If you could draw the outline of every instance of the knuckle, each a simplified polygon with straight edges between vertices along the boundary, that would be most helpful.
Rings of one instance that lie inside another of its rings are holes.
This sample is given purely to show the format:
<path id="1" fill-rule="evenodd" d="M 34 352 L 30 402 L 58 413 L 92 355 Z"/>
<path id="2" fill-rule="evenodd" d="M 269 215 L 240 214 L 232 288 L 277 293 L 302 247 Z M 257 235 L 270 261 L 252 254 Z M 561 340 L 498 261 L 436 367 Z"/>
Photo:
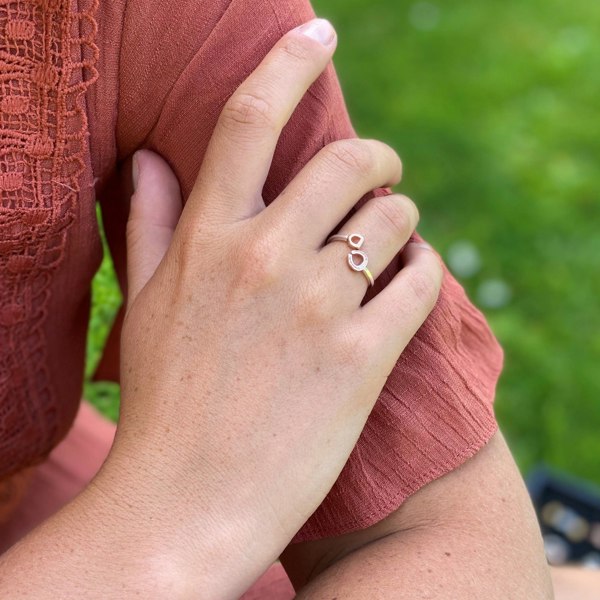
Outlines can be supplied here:
<path id="1" fill-rule="evenodd" d="M 373 208 L 376 212 L 378 221 L 385 227 L 389 229 L 393 235 L 398 237 L 407 236 L 412 232 L 414 222 L 410 214 L 410 209 L 406 203 L 393 196 L 386 196 L 373 200 L 374 205 Z"/>
<path id="2" fill-rule="evenodd" d="M 381 157 L 382 162 L 385 166 L 385 175 L 391 180 L 397 183 L 402 179 L 403 169 L 403 164 L 401 159 L 396 150 L 392 147 L 384 142 L 377 140 L 364 140 L 373 146 L 375 152 Z"/>
<path id="3" fill-rule="evenodd" d="M 238 130 L 245 128 L 252 129 L 275 129 L 273 118 L 272 108 L 267 100 L 254 93 L 248 92 L 236 92 L 227 102 L 221 114 L 221 123 L 229 129 Z"/>
<path id="4" fill-rule="evenodd" d="M 424 305 L 431 310 L 437 301 L 441 284 L 441 278 L 435 266 L 426 270 L 424 269 L 413 270 L 408 278 L 407 283 L 411 291 L 418 303 Z"/>
<path id="5" fill-rule="evenodd" d="M 304 61 L 310 59 L 314 52 L 314 45 L 308 43 L 309 39 L 304 36 L 293 36 L 295 37 L 290 37 L 284 40 L 281 45 L 281 51 L 285 58 L 294 60 L 295 61 Z"/>
<path id="6" fill-rule="evenodd" d="M 245 242 L 243 247 L 238 247 L 232 261 L 236 266 L 234 281 L 235 287 L 246 291 L 260 289 L 271 286 L 280 276 L 280 266 L 277 254 L 273 251 L 274 245 L 265 237 L 257 237 Z"/>
<path id="7" fill-rule="evenodd" d="M 408 197 L 400 194 L 399 198 L 405 205 L 408 212 L 410 216 L 412 228 L 414 230 L 419 222 L 420 220 L 420 212 L 418 207 L 414 201 Z"/>
<path id="8" fill-rule="evenodd" d="M 333 162 L 339 165 L 346 171 L 352 171 L 362 177 L 368 176 L 376 166 L 376 162 L 374 154 L 369 144 L 365 143 L 361 140 L 342 140 L 331 144 L 327 148 L 330 158 Z"/>

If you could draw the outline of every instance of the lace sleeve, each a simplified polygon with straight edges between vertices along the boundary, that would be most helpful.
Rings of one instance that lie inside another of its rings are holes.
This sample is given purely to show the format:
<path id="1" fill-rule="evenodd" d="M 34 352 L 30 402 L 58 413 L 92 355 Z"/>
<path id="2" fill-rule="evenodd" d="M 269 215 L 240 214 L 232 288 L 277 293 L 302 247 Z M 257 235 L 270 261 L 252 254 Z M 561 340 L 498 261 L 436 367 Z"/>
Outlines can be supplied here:
<path id="1" fill-rule="evenodd" d="M 95 220 L 87 144 L 87 121 L 84 92 L 97 79 L 94 11 L 98 0 L 83 0 L 73 3 L 60 0 L 3 0 L 0 4 L 0 322 L 0 478 L 43 460 L 67 432 L 77 410 L 81 392 L 89 282 L 101 256 L 99 242 L 88 236 L 82 244 L 81 224 Z"/>

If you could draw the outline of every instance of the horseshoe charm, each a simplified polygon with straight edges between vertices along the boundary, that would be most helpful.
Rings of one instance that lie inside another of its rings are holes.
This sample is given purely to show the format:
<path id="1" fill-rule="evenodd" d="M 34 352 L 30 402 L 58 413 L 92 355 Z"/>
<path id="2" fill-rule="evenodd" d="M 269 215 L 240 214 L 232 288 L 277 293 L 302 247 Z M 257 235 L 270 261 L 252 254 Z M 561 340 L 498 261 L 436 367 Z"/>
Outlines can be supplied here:
<path id="1" fill-rule="evenodd" d="M 353 270 L 358 272 L 363 271 L 367 268 L 368 262 L 368 257 L 364 252 L 356 250 L 352 250 L 348 255 L 348 261 L 349 265 Z M 355 263 L 355 257 L 359 257 L 360 261 Z"/>
<path id="2" fill-rule="evenodd" d="M 374 280 L 373 276 L 367 267 L 368 263 L 368 257 L 366 253 L 360 250 L 365 241 L 365 237 L 361 234 L 355 233 L 348 235 L 343 235 L 339 234 L 330 236 L 326 243 L 328 244 L 334 241 L 341 241 L 346 243 L 352 248 L 351 252 L 347 255 L 348 264 L 353 271 L 363 273 L 370 286 L 374 286 Z"/>

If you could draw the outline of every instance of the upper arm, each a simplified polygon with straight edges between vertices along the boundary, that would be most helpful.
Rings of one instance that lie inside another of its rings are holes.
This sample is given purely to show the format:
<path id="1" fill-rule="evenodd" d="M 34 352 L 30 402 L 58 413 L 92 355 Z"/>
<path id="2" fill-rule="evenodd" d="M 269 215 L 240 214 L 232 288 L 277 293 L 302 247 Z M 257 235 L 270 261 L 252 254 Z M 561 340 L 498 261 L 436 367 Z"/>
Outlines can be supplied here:
<path id="1" fill-rule="evenodd" d="M 334 538 L 289 546 L 283 556 L 283 563 L 298 588 L 307 579 L 312 580 L 299 597 L 306 598 L 329 598 L 331 594 L 346 598 L 433 598 L 540 599 L 553 597 L 537 520 L 522 479 L 502 436 L 498 432 L 485 448 L 459 468 L 422 488 L 396 511 L 378 524 L 362 531 Z"/>
<path id="2" fill-rule="evenodd" d="M 180 181 L 184 200 L 189 196 L 218 118 L 227 100 L 256 67 L 283 34 L 315 16 L 308 0 L 181 0 L 173 12 L 163 0 L 128 0 L 121 45 L 117 144 L 121 161 L 140 147 L 147 147 L 161 154 L 171 165 Z M 315 84 L 286 128 L 279 143 L 264 193 L 266 204 L 270 203 L 295 175 L 330 138 L 354 137 L 348 118 L 332 118 L 332 114 L 343 109 L 343 100 L 333 68 L 329 67 Z"/>

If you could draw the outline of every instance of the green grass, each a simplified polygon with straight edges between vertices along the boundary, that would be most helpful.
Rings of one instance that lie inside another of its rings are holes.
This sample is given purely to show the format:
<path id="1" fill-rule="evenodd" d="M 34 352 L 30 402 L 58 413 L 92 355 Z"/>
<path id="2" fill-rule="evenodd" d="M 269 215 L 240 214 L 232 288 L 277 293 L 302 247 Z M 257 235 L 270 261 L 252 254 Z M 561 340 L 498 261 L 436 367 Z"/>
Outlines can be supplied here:
<path id="1" fill-rule="evenodd" d="M 104 345 L 117 312 L 122 301 L 122 297 L 117 283 L 113 265 L 106 242 L 103 235 L 104 259 L 92 283 L 92 306 L 87 343 L 87 356 L 84 387 L 84 397 L 91 401 L 104 415 L 116 421 L 118 417 L 119 397 L 119 385 L 108 382 L 89 382 L 100 359 Z M 98 220 L 102 228 L 102 217 L 99 208 L 97 212 Z"/>
<path id="2" fill-rule="evenodd" d="M 498 388 L 497 415 L 524 472 L 540 460 L 600 483 L 598 464 L 600 412 L 600 313 L 597 300 L 600 295 L 600 205 L 598 201 L 600 142 L 600 3 L 583 0 L 507 0 L 501 3 L 458 0 L 436 4 L 381 0 L 317 0 L 314 8 L 336 24 L 340 40 L 336 63 L 353 120 L 360 135 L 386 140 L 400 151 L 405 165 L 405 182 L 399 187 L 418 201 L 422 214 L 421 232 L 446 255 L 461 239 L 475 248 L 481 258 L 481 270 L 461 280 L 474 301 L 482 306 L 506 351 L 506 367 Z M 96 301 L 90 339 L 90 362 L 95 358 L 116 300 L 107 263 L 96 279 L 94 290 Z M 488 280 L 500 280 L 512 295 L 495 309 L 483 291 Z M 87 385 L 86 392 L 115 416 L 116 391 Z"/>

